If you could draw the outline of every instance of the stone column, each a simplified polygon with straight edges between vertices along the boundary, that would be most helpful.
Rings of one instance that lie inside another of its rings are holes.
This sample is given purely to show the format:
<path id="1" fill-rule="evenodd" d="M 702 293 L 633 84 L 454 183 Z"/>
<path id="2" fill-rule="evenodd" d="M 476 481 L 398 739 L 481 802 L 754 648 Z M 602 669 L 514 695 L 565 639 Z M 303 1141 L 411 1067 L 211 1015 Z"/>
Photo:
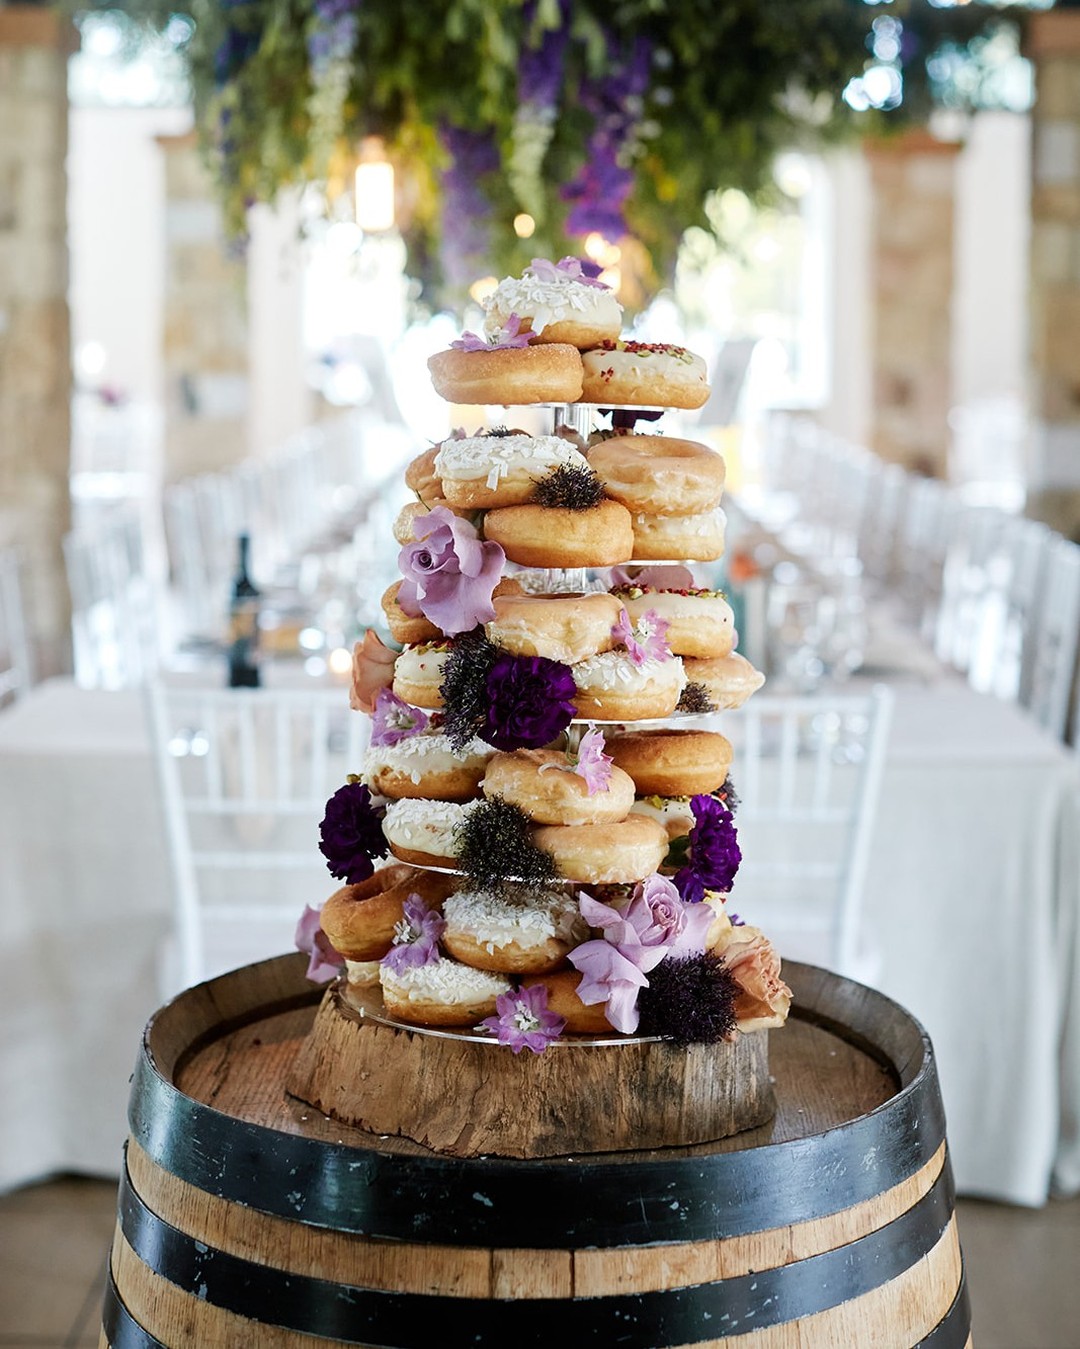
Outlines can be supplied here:
<path id="1" fill-rule="evenodd" d="M 1032 432 L 1030 449 L 1027 512 L 1070 537 L 1080 537 L 1080 9 L 1066 8 L 1031 15 L 1025 51 L 1035 65 L 1036 99 L 1032 115 L 1033 138 L 1030 311 L 1031 403 Z"/>
<path id="2" fill-rule="evenodd" d="M 939 141 L 924 130 L 916 130 L 867 144 L 872 186 L 872 301 L 871 333 L 873 376 L 872 447 L 886 459 L 932 476 L 946 477 L 949 439 L 948 416 L 952 400 L 951 373 L 954 216 L 957 144 Z"/>
<path id="3" fill-rule="evenodd" d="M 24 559 L 27 611 L 37 674 L 43 676 L 70 669 L 70 604 L 61 541 L 70 524 L 70 407 L 72 384 L 67 296 L 68 258 L 66 234 L 67 60 L 77 46 L 74 28 L 54 11 L 29 6 L 0 7 L 0 546 L 18 545 Z"/>
<path id="4" fill-rule="evenodd" d="M 164 469 L 166 482 L 233 465 L 246 456 L 249 391 L 249 365 L 246 267 L 238 250 L 229 247 L 212 184 L 202 163 L 194 134 L 158 137 L 165 159 L 164 417 Z"/>

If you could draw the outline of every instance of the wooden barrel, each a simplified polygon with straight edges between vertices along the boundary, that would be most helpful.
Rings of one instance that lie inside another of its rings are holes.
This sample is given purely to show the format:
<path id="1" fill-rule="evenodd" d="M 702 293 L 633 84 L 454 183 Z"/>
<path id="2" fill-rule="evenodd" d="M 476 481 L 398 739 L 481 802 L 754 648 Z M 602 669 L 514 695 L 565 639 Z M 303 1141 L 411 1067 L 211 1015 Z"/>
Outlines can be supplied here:
<path id="1" fill-rule="evenodd" d="M 570 1345 L 628 1349 L 710 1345 L 733 1349 L 963 1348 L 971 1340 L 940 1092 L 929 1039 L 907 1012 L 873 991 L 809 966 L 784 966 L 795 996 L 791 1019 L 769 1045 L 779 1108 L 769 1124 L 719 1142 L 682 1148 L 525 1160 L 442 1157 L 404 1139 L 379 1137 L 336 1123 L 285 1094 L 283 1086 L 322 993 L 303 979 L 304 957 L 289 955 L 240 970 L 186 992 L 151 1018 L 138 1059 L 101 1342 L 115 1349 L 234 1349 L 355 1345 L 396 1349 Z"/>

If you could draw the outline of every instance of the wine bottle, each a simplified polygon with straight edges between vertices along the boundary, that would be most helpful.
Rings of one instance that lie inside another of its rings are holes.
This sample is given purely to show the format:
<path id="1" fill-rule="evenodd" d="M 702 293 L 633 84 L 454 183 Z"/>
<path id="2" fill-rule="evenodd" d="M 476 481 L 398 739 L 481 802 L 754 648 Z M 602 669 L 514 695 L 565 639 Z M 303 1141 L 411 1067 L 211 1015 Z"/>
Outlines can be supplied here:
<path id="1" fill-rule="evenodd" d="M 238 536 L 237 568 L 232 581 L 230 598 L 228 650 L 229 654 L 228 683 L 230 687 L 258 687 L 261 681 L 258 659 L 258 643 L 260 592 L 249 573 L 250 535 L 244 533 Z"/>

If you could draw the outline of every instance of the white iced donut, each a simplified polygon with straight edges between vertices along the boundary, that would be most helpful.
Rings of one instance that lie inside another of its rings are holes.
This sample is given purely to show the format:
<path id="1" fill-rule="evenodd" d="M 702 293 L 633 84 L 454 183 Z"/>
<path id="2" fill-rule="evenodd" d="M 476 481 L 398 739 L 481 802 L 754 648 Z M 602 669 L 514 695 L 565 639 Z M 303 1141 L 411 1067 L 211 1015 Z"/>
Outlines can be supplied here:
<path id="1" fill-rule="evenodd" d="M 666 660 L 649 659 L 639 666 L 624 651 L 611 651 L 587 659 L 571 666 L 577 689 L 575 704 L 582 717 L 610 721 L 632 721 L 667 717 L 673 713 L 687 681 L 681 659 L 674 656 Z"/>
<path id="2" fill-rule="evenodd" d="M 472 801 L 461 803 L 409 798 L 403 798 L 389 803 L 382 824 L 383 834 L 394 856 L 413 865 L 454 867 L 457 850 L 456 833 L 458 826 L 480 802 Z"/>
<path id="3" fill-rule="evenodd" d="M 460 752 L 455 750 L 444 733 L 428 731 L 402 740 L 393 745 L 369 746 L 363 767 L 362 778 L 372 791 L 392 799 L 411 797 L 448 801 L 465 801 L 476 797 L 493 749 L 478 739 L 474 739 Z"/>
<path id="4" fill-rule="evenodd" d="M 565 342 L 582 349 L 617 338 L 621 329 L 622 309 L 611 289 L 605 286 L 589 285 L 564 271 L 544 280 L 530 264 L 520 278 L 504 278 L 484 303 L 484 332 L 491 337 L 506 328 L 512 314 L 520 319 L 520 331 L 532 331 L 535 341 L 545 343 Z"/>
<path id="5" fill-rule="evenodd" d="M 568 952 L 589 937 L 588 924 L 582 919 L 576 898 L 570 892 L 559 890 L 528 891 L 505 898 L 461 889 L 444 902 L 443 914 L 447 924 L 442 939 L 443 946 L 455 958 L 476 968 L 506 973 L 546 973 L 562 965 Z"/>
<path id="6" fill-rule="evenodd" d="M 453 506 L 482 509 L 524 504 L 533 498 L 537 482 L 559 467 L 573 467 L 588 470 L 588 461 L 567 439 L 557 436 L 531 436 L 524 434 L 490 435 L 444 441 L 433 461 L 446 501 Z"/>
<path id="7" fill-rule="evenodd" d="M 380 969 L 384 1007 L 389 1015 L 412 1024 L 428 1026 L 472 1026 L 485 1017 L 495 1013 L 497 997 L 512 987 L 507 976 L 473 968 L 447 957 L 440 957 L 427 964 L 394 971 L 383 964 Z"/>

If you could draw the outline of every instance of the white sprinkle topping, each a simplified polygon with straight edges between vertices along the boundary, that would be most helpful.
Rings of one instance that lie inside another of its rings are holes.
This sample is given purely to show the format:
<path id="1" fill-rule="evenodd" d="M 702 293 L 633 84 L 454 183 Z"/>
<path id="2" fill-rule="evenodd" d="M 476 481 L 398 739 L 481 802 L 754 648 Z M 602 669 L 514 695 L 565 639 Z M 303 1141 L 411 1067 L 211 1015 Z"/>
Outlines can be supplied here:
<path id="1" fill-rule="evenodd" d="M 450 1004 L 482 1001 L 510 990 L 510 980 L 504 975 L 475 969 L 445 957 L 439 957 L 436 961 L 420 966 L 391 971 L 384 966 L 380 967 L 380 979 L 383 987 L 399 1000 L 422 1001 L 433 999 Z"/>
<path id="2" fill-rule="evenodd" d="M 455 929 L 470 936 L 490 951 L 514 941 L 524 947 L 539 945 L 554 937 L 577 942 L 585 939 L 589 930 L 581 918 L 578 903 L 573 896 L 560 891 L 545 891 L 510 900 L 471 891 L 460 891 L 447 898 L 442 908 L 449 929 Z"/>

